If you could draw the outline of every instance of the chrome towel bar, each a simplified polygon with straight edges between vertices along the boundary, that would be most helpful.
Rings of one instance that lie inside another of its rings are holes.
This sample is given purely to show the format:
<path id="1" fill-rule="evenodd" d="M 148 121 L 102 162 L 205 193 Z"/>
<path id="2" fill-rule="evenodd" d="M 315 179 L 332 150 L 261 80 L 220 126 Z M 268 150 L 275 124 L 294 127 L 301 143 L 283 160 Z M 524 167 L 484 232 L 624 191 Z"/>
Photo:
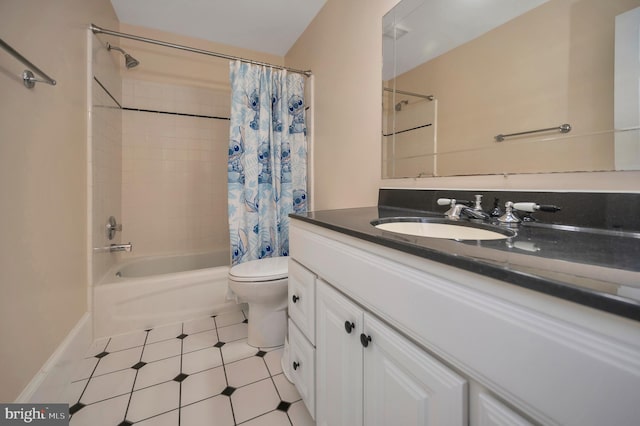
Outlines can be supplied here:
<path id="1" fill-rule="evenodd" d="M 572 128 L 570 124 L 565 123 L 557 127 L 547 128 L 535 130 L 521 132 L 509 134 L 498 134 L 493 138 L 498 142 L 502 142 L 505 138 L 510 137 L 542 132 L 552 131 L 557 130 L 562 133 L 566 133 L 570 132 Z"/>
<path id="2" fill-rule="evenodd" d="M 432 101 L 436 98 L 434 95 L 424 95 L 406 91 L 398 90 L 391 88 L 383 88 L 384 91 L 392 92 L 398 94 L 406 95 L 421 98 L 428 99 L 426 100 Z"/>
<path id="3" fill-rule="evenodd" d="M 22 77 L 25 87 L 29 88 L 33 88 L 36 82 L 41 82 L 46 83 L 52 85 L 56 85 L 56 81 L 50 77 L 44 72 L 39 68 L 28 60 L 4 41 L 0 38 L 0 47 L 4 48 L 6 51 L 17 59 L 23 64 L 29 68 L 22 73 Z M 34 73 L 30 69 L 31 69 L 41 76 L 45 80 L 40 80 L 35 78 Z"/>

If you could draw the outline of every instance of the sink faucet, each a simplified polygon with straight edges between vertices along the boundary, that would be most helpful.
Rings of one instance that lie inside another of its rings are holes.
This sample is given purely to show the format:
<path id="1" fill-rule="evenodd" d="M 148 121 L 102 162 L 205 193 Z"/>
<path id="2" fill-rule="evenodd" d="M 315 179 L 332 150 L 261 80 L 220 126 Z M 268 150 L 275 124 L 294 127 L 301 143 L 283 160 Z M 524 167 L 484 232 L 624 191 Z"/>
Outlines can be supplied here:
<path id="1" fill-rule="evenodd" d="M 451 208 L 444 213 L 447 218 L 451 220 L 460 220 L 462 213 L 470 219 L 485 220 L 489 220 L 490 216 L 481 209 L 481 195 L 476 195 L 475 206 L 472 208 L 468 205 L 473 203 L 468 201 L 445 198 L 441 198 L 437 200 L 437 205 L 449 205 Z"/>

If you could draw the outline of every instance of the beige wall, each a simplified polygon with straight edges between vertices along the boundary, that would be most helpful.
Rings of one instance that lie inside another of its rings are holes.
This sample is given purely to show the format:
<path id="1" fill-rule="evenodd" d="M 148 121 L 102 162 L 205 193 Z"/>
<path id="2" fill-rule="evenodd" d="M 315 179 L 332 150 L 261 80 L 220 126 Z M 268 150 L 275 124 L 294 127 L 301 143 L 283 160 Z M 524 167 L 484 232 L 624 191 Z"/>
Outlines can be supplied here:
<path id="1" fill-rule="evenodd" d="M 17 77 L 25 67 L 0 49 L 0 185 L 3 230 L 0 242 L 0 368 L 0 401 L 13 401 L 37 372 L 86 310 L 87 261 L 86 174 L 86 110 L 87 30 L 89 22 L 112 27 L 118 23 L 109 1 L 62 0 L 53 2 L 46 0 L 3 0 L 0 4 L 1 38 L 58 81 L 57 87 L 39 83 L 33 90 L 26 89 Z"/>
<path id="2" fill-rule="evenodd" d="M 381 71 L 382 57 L 381 28 L 382 16 L 396 2 L 387 0 L 329 0 L 314 20 L 285 56 L 286 65 L 300 69 L 312 69 L 314 76 L 314 165 L 313 185 L 311 192 L 316 210 L 356 206 L 372 205 L 376 203 L 381 163 Z"/>
<path id="3" fill-rule="evenodd" d="M 287 66 L 312 69 L 315 77 L 315 101 L 314 180 L 315 209 L 351 207 L 376 204 L 378 187 L 499 189 L 629 191 L 640 191 L 640 172 L 564 173 L 397 179 L 384 180 L 380 178 L 381 88 L 381 20 L 383 15 L 398 2 L 393 0 L 357 1 L 328 0 L 325 6 L 285 57 Z"/>

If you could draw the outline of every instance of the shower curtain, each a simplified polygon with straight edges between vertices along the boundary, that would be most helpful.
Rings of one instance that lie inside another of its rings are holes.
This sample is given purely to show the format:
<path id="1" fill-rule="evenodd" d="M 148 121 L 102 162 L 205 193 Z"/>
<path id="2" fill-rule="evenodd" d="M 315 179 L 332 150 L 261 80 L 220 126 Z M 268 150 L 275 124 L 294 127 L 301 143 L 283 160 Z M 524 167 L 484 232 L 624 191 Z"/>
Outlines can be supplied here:
<path id="1" fill-rule="evenodd" d="M 232 265 L 255 259 L 288 255 L 289 247 L 289 212 L 304 213 L 307 208 L 307 149 L 304 94 L 304 79 L 302 75 L 233 60 L 230 64 L 230 75 L 232 92 L 230 134 L 228 165 L 228 211 Z"/>

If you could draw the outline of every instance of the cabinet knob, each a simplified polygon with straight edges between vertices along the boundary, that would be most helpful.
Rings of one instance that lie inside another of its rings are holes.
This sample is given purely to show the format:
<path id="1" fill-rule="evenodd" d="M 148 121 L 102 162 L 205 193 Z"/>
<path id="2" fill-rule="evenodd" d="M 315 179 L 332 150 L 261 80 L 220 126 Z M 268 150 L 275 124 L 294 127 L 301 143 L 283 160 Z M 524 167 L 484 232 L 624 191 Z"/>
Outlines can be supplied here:
<path id="1" fill-rule="evenodd" d="M 368 336 L 363 333 L 360 336 L 360 340 L 362 345 L 365 347 L 367 347 L 371 341 L 372 340 L 370 336 Z"/>
<path id="2" fill-rule="evenodd" d="M 293 364 L 293 369 L 296 370 L 297 370 L 300 365 L 299 363 L 294 361 Z"/>
<path id="3" fill-rule="evenodd" d="M 300 299 L 299 297 L 294 294 L 292 297 L 292 300 L 294 304 Z"/>
<path id="4" fill-rule="evenodd" d="M 355 324 L 354 323 L 349 321 L 345 321 L 344 326 L 347 333 L 349 334 L 351 333 L 353 328 L 355 328 Z"/>

